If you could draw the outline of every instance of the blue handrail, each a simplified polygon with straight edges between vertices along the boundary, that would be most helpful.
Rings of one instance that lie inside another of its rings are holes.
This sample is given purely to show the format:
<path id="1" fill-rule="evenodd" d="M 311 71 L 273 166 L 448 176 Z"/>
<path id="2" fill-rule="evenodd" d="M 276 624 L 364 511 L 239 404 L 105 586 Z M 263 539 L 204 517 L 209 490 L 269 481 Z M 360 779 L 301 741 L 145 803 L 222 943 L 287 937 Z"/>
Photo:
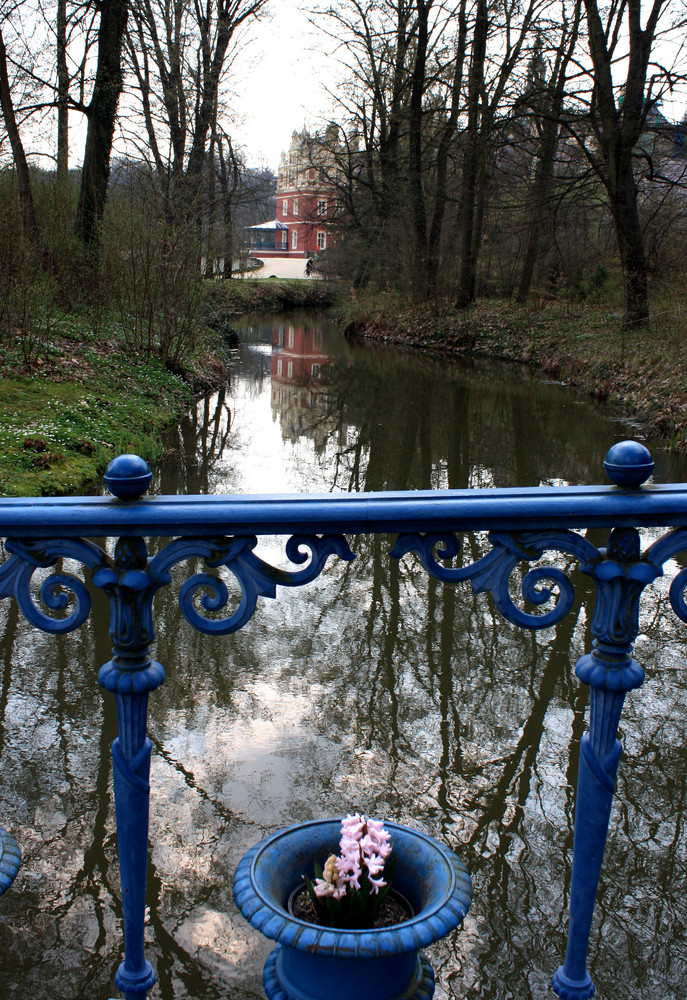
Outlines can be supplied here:
<path id="1" fill-rule="evenodd" d="M 318 577 L 329 557 L 354 558 L 347 536 L 383 532 L 397 535 L 388 555 L 397 559 L 413 551 L 429 574 L 446 584 L 470 581 L 475 592 L 491 591 L 499 612 L 517 626 L 534 630 L 557 624 L 573 606 L 573 582 L 559 566 L 536 565 L 545 552 L 565 553 L 595 582 L 597 595 L 592 622 L 593 646 L 576 664 L 576 675 L 590 687 L 590 731 L 582 738 L 577 791 L 569 929 L 565 961 L 553 977 L 553 989 L 564 1000 L 585 1000 L 595 992 L 587 967 L 587 949 L 621 746 L 616 735 L 626 693 L 642 684 L 645 672 L 632 656 L 642 590 L 662 573 L 663 563 L 687 549 L 687 485 L 644 485 L 654 466 L 646 447 L 635 442 L 622 442 L 610 449 L 603 465 L 614 485 L 335 495 L 143 497 L 152 477 L 146 463 L 135 456 L 120 456 L 111 463 L 104 479 L 114 497 L 0 499 L 0 534 L 9 556 L 0 568 L 0 597 L 14 598 L 27 619 L 42 631 L 60 633 L 74 630 L 88 618 L 91 599 L 82 579 L 70 573 L 50 570 L 62 557 L 78 561 L 110 601 L 113 657 L 99 669 L 99 683 L 116 697 L 119 734 L 112 747 L 116 814 L 124 912 L 125 957 L 114 982 L 128 1000 L 144 1000 L 156 977 L 143 951 L 151 744 L 146 732 L 148 695 L 165 681 L 164 667 L 149 657 L 155 633 L 151 606 L 155 592 L 171 583 L 171 568 L 191 558 L 203 558 L 208 570 L 190 576 L 180 588 L 179 603 L 187 622 L 205 633 L 228 634 L 246 625 L 263 597 L 275 597 L 278 586 L 300 587 Z M 285 554 L 298 568 L 290 571 L 269 565 L 254 553 L 260 535 L 286 535 Z M 489 532 L 489 549 L 473 563 L 464 552 L 459 534 L 470 531 Z M 686 568 L 671 581 L 670 602 L 677 616 L 687 622 Z M 221 567 L 233 575 L 242 590 L 239 606 L 223 618 L 229 591 L 217 571 Z M 637 527 L 671 528 L 642 553 Z M 599 548 L 579 529 L 610 528 L 608 544 Z M 520 581 L 522 601 L 514 600 L 511 584 L 514 571 L 524 564 L 529 568 Z M 172 538 L 149 557 L 145 537 Z M 36 600 L 30 584 L 37 570 L 42 570 L 41 601 Z M 117 537 L 113 554 L 94 540 Z"/>

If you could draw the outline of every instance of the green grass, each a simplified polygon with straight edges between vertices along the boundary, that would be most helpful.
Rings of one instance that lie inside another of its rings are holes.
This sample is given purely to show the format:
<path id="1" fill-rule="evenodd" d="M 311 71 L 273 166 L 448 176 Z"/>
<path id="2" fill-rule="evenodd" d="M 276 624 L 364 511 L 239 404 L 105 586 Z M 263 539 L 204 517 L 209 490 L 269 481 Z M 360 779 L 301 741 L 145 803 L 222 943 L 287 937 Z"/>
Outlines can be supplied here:
<path id="1" fill-rule="evenodd" d="M 20 360 L 12 350 L 0 351 L 0 370 L 6 372 L 0 380 L 0 496 L 57 495 L 74 492 L 96 483 L 109 461 L 119 452 L 134 451 L 151 463 L 163 457 L 162 432 L 180 418 L 193 400 L 190 388 L 180 377 L 164 370 L 156 359 L 146 360 L 127 354 L 116 340 L 77 336 L 72 329 L 66 336 L 54 336 L 35 357 L 35 374 L 22 374 Z"/>

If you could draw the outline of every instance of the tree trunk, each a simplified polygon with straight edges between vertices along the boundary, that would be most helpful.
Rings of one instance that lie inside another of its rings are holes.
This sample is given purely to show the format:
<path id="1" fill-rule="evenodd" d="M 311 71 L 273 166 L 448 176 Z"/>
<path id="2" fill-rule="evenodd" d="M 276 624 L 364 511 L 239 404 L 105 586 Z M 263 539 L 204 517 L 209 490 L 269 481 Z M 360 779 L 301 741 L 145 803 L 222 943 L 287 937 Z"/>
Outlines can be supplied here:
<path id="1" fill-rule="evenodd" d="M 522 305 L 528 298 L 536 264 L 538 259 L 541 232 L 547 218 L 549 193 L 553 179 L 553 171 L 558 140 L 561 106 L 563 93 L 561 88 L 561 101 L 554 100 L 552 108 L 548 110 L 544 119 L 538 162 L 536 169 L 524 258 L 515 301 Z"/>
<path id="2" fill-rule="evenodd" d="M 22 211 L 23 229 L 31 244 L 35 249 L 40 250 L 40 234 L 34 207 L 28 164 L 16 121 L 12 99 L 7 66 L 7 55 L 3 37 L 0 29 L 0 104 L 12 151 L 17 175 L 19 198 Z"/>
<path id="3" fill-rule="evenodd" d="M 428 33 L 428 17 L 432 0 L 416 0 L 418 20 L 416 50 L 412 77 L 409 116 L 409 154 L 408 185 L 412 225 L 413 256 L 412 261 L 412 281 L 413 295 L 416 302 L 426 301 L 428 294 L 428 257 L 426 212 L 422 180 L 423 157 L 422 142 L 423 99 L 425 86 Z"/>
<path id="4" fill-rule="evenodd" d="M 632 158 L 644 125 L 648 108 L 647 74 L 659 18 L 667 0 L 653 0 L 644 28 L 641 27 L 641 3 L 637 0 L 618 5 L 613 21 L 604 23 L 597 0 L 584 0 L 587 18 L 590 53 L 594 67 L 592 117 L 603 156 L 595 161 L 595 167 L 607 189 L 610 208 L 613 214 L 625 281 L 626 305 L 625 326 L 645 325 L 649 318 L 648 275 L 637 201 L 637 188 L 633 173 Z M 612 70 L 616 42 L 623 29 L 627 31 L 629 46 L 623 99 L 616 108 Z"/>
<path id="5" fill-rule="evenodd" d="M 128 0 L 102 0 L 98 42 L 98 57 L 94 90 L 88 110 L 88 125 L 76 226 L 76 234 L 89 256 L 97 258 L 100 248 L 102 220 L 105 206 L 117 107 L 123 84 L 122 51 L 128 12 Z"/>
<path id="6" fill-rule="evenodd" d="M 478 0 L 468 84 L 468 117 L 463 176 L 461 233 L 461 261 L 458 292 L 456 303 L 457 308 L 465 308 L 474 301 L 476 289 L 476 259 L 474 249 L 475 215 L 481 141 L 480 132 L 480 99 L 482 89 L 488 25 L 487 0 Z"/>
<path id="7" fill-rule="evenodd" d="M 648 274 L 644 248 L 644 243 L 637 203 L 637 188 L 632 168 L 632 162 L 629 157 L 627 164 L 618 178 L 612 206 L 625 283 L 625 307 L 624 326 L 633 327 L 646 324 L 649 318 Z"/>
<path id="8" fill-rule="evenodd" d="M 448 155 L 454 138 L 458 120 L 467 37 L 466 0 L 461 0 L 458 20 L 459 28 L 456 49 L 455 64 L 451 92 L 451 105 L 449 114 L 442 132 L 437 152 L 436 168 L 437 176 L 433 210 L 428 245 L 428 297 L 437 297 L 439 286 L 439 263 L 442 232 L 446 208 L 447 194 Z"/>
<path id="9" fill-rule="evenodd" d="M 206 160 L 206 144 L 208 133 L 213 129 L 217 119 L 219 83 L 226 53 L 234 28 L 226 13 L 220 13 L 217 24 L 217 33 L 214 52 L 204 69 L 203 87 L 198 99 L 193 140 L 189 154 L 187 170 L 187 177 L 196 188 L 196 192 L 201 191 L 203 170 Z M 210 42 L 209 38 L 203 38 L 203 48 L 209 48 Z M 210 29 L 207 22 L 202 28 L 206 31 Z"/>
<path id="10" fill-rule="evenodd" d="M 68 115 L 69 75 L 67 63 L 67 25 L 66 0 L 58 0 L 57 4 L 56 25 L 56 58 L 57 80 L 57 183 L 59 188 L 63 189 L 68 179 L 69 159 L 69 128 Z"/>
<path id="11" fill-rule="evenodd" d="M 527 300 L 538 257 L 541 234 L 548 212 L 548 200 L 554 175 L 554 168 L 566 86 L 567 70 L 577 42 L 581 9 L 581 0 L 576 0 L 572 26 L 568 35 L 565 23 L 552 74 L 544 96 L 544 106 L 541 110 L 542 128 L 539 145 L 539 155 L 536 169 L 531 212 L 527 233 L 526 248 L 515 302 L 522 304 Z"/>
<path id="12" fill-rule="evenodd" d="M 232 274 L 234 246 L 233 229 L 233 201 L 240 182 L 240 174 L 239 165 L 230 139 L 227 140 L 227 155 L 225 159 L 222 138 L 218 137 L 217 147 L 220 166 L 220 182 L 224 232 L 223 237 L 223 254 L 224 258 L 223 279 L 231 279 Z M 229 180 L 229 172 L 231 172 L 231 184 Z"/>
<path id="13" fill-rule="evenodd" d="M 380 220 L 383 228 L 396 214 L 400 207 L 399 186 L 402 173 L 399 162 L 400 158 L 401 138 L 404 122 L 404 94 L 408 80 L 406 60 L 408 55 L 408 31 L 411 6 L 405 3 L 396 3 L 395 45 L 393 64 L 391 99 L 387 109 L 385 92 L 374 74 L 373 106 L 379 121 L 379 144 Z"/>

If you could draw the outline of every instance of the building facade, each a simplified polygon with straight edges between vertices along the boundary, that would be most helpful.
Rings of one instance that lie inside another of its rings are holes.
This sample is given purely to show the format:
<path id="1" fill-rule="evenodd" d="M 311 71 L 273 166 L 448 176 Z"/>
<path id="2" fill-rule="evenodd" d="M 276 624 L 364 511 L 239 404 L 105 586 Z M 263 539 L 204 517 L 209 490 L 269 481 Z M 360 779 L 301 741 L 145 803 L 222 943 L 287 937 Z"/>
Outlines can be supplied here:
<path id="1" fill-rule="evenodd" d="M 305 130 L 293 133 L 289 149 L 281 155 L 277 185 L 277 214 L 274 220 L 246 230 L 249 249 L 253 256 L 265 258 L 281 257 L 306 259 L 318 255 L 333 245 L 333 223 L 337 212 L 335 152 L 330 152 L 329 143 L 323 144 Z"/>

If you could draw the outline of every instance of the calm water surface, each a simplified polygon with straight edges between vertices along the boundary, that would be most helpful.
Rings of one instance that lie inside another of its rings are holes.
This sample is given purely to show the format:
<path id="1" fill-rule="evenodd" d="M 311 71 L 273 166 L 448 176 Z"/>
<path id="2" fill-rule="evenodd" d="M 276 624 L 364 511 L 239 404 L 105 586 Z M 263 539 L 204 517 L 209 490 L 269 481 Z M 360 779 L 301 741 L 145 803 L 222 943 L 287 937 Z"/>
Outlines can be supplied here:
<path id="1" fill-rule="evenodd" d="M 239 858 L 254 841 L 290 822 L 357 809 L 420 827 L 460 851 L 473 875 L 476 899 L 462 930 L 432 949 L 438 1000 L 543 998 L 564 953 L 572 842 L 572 794 L 587 699 L 572 670 L 577 657 L 590 646 L 588 581 L 576 575 L 576 604 L 560 626 L 534 636 L 495 617 L 489 597 L 433 583 L 410 556 L 399 563 L 388 558 L 388 538 L 352 538 L 353 563 L 332 562 L 314 584 L 262 601 L 252 622 L 237 635 L 216 639 L 196 633 L 181 619 L 175 596 L 191 566 L 156 598 L 157 658 L 167 667 L 167 683 L 150 698 L 150 733 L 153 743 L 148 952 L 159 976 L 151 998 L 261 998 L 261 968 L 271 946 L 241 920 L 231 900 L 231 878 Z M 347 345 L 326 323 L 294 315 L 244 323 L 230 389 L 204 401 L 170 440 L 170 454 L 155 484 L 156 492 L 272 492 L 450 488 L 600 482 L 606 448 L 632 431 L 558 386 L 541 384 L 519 370 L 465 366 Z M 114 995 L 113 974 L 121 958 L 121 924 L 109 747 L 117 732 L 113 701 L 97 688 L 97 669 L 110 656 L 105 601 L 96 593 L 92 621 L 68 637 L 45 636 L 29 628 L 9 601 L 0 603 L 0 820 L 21 843 L 25 862 L 13 889 L 0 900 L 0 998 L 103 1000 Z M 683 1000 L 687 995 L 685 655 L 687 631 L 670 612 L 664 578 L 646 593 L 636 654 L 648 671 L 645 686 L 628 697 L 621 732 L 625 747 L 590 952 L 592 973 L 602 1000 Z M 659 482 L 685 479 L 687 471 L 654 448 Z M 260 544 L 263 558 L 283 564 L 283 538 Z M 476 556 L 485 540 L 470 541 Z"/>

